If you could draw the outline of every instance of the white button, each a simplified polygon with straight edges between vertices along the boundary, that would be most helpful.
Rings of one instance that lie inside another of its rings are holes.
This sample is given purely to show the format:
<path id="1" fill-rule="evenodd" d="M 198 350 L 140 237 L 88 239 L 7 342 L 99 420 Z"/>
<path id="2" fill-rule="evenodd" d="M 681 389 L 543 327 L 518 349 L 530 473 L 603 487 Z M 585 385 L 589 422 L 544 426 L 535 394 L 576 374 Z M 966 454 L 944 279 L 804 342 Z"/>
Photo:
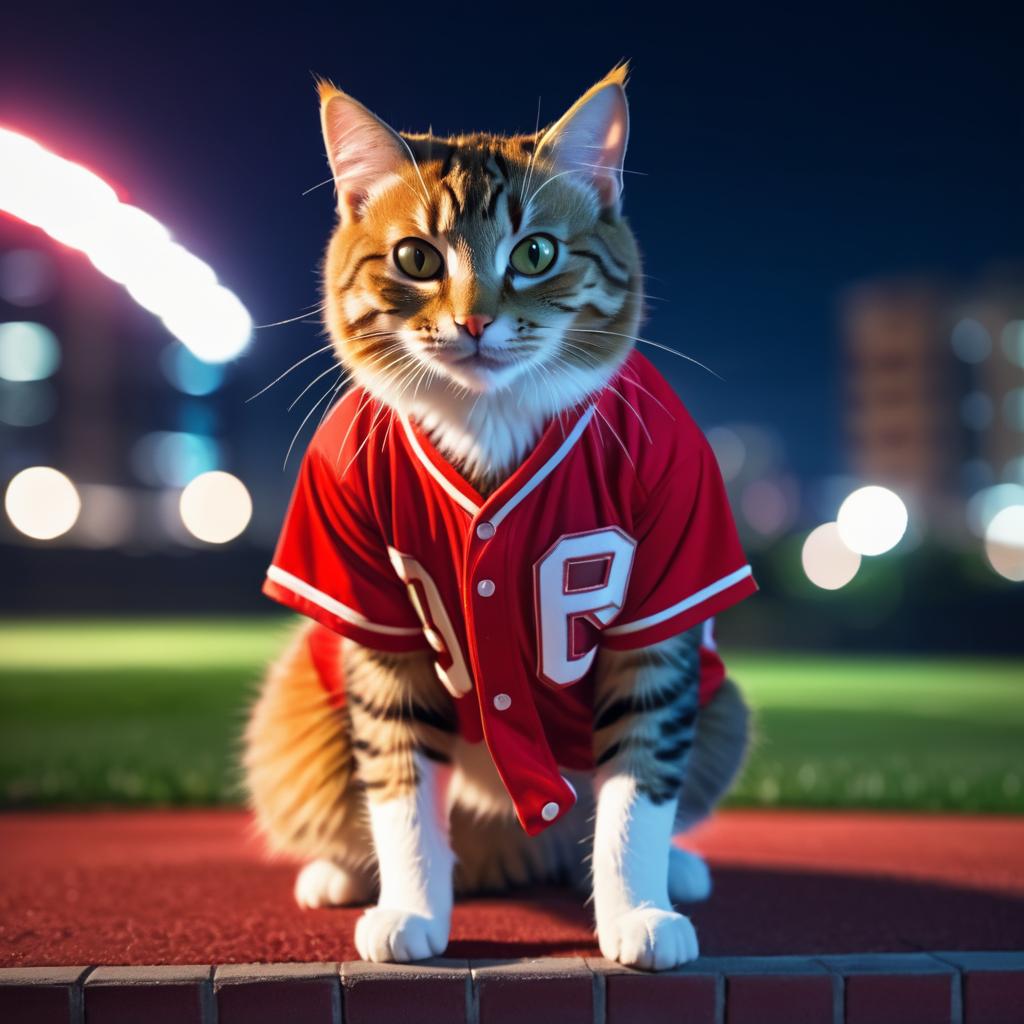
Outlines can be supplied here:
<path id="1" fill-rule="evenodd" d="M 555 819 L 559 813 L 560 808 L 557 803 L 552 801 L 544 805 L 541 811 L 541 815 L 544 820 L 549 822 Z"/>
<path id="2" fill-rule="evenodd" d="M 446 672 L 436 661 L 433 666 L 439 679 L 447 688 L 451 689 L 451 684 Z"/>
<path id="3" fill-rule="evenodd" d="M 443 640 L 437 632 L 431 628 L 425 626 L 424 633 L 426 638 L 431 647 L 437 652 L 441 652 L 445 649 Z"/>
<path id="4" fill-rule="evenodd" d="M 496 588 L 494 582 L 489 579 L 481 579 L 477 585 L 477 591 L 480 596 L 487 597 L 492 596 L 494 593 Z"/>
<path id="5" fill-rule="evenodd" d="M 505 693 L 498 693 L 493 700 L 493 704 L 498 711 L 505 711 L 512 705 L 511 697 Z"/>
<path id="6" fill-rule="evenodd" d="M 486 540 L 494 536 L 495 532 L 495 528 L 493 524 L 487 521 L 483 521 L 478 524 L 476 528 L 476 534 L 479 539 Z"/>

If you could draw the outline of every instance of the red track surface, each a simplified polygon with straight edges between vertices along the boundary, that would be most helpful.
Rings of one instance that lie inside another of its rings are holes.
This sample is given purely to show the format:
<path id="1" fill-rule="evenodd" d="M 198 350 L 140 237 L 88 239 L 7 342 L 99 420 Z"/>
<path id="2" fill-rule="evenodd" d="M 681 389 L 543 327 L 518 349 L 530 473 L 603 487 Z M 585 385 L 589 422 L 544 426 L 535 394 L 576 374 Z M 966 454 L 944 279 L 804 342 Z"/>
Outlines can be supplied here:
<path id="1" fill-rule="evenodd" d="M 211 963 L 278 961 L 343 961 L 357 958 L 350 936 L 359 908 L 300 912 L 290 897 L 294 866 L 267 862 L 241 811 L 18 814 L 0 815 L 0 965 Z M 717 888 L 709 902 L 691 909 L 705 954 L 811 954 L 928 949 L 1024 949 L 1024 819 L 773 812 L 728 812 L 697 832 L 692 843 L 712 860 Z M 512 897 L 465 900 L 456 909 L 449 957 L 506 957 L 597 954 L 588 913 L 578 896 L 557 891 L 526 891 Z"/>

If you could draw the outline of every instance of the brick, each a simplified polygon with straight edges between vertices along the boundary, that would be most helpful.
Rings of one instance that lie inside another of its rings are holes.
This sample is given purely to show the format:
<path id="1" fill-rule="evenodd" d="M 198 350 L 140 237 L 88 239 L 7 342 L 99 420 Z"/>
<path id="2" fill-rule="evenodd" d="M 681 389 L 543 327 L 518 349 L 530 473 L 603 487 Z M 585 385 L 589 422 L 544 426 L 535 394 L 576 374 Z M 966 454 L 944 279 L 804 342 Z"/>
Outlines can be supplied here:
<path id="1" fill-rule="evenodd" d="M 810 958 L 780 956 L 776 957 L 739 957 L 703 958 L 697 962 L 703 969 L 725 975 L 725 1024 L 833 1024 L 839 981 L 821 965 Z"/>
<path id="2" fill-rule="evenodd" d="M 934 954 L 960 970 L 962 974 L 963 1024 L 1024 1024 L 1024 952 L 982 952 L 946 953 Z"/>
<path id="3" fill-rule="evenodd" d="M 337 1024 L 340 1020 L 340 984 L 338 964 L 287 964 L 270 964 L 224 965 L 216 968 L 214 978 L 218 1024 Z"/>
<path id="4" fill-rule="evenodd" d="M 953 967 L 926 954 L 915 953 L 820 957 L 820 962 L 828 969 L 844 978 L 844 1007 L 846 1024 L 949 1024 L 953 1021 L 958 979 Z"/>
<path id="5" fill-rule="evenodd" d="M 581 958 L 545 958 L 510 963 L 484 960 L 470 962 L 479 1024 L 592 1024 L 594 1015 L 593 985 L 594 977 Z"/>
<path id="6" fill-rule="evenodd" d="M 137 1024 L 140 1020 L 150 1024 L 204 1024 L 204 1008 L 212 1006 L 212 984 L 213 968 L 209 966 L 146 966 L 142 967 L 98 967 L 87 978 L 84 989 L 85 1024 Z M 213 1019 L 210 1011 L 206 1019 Z"/>
<path id="7" fill-rule="evenodd" d="M 80 1024 L 82 1017 L 81 980 L 90 968 L 83 966 L 67 967 L 33 967 L 0 969 L 0 1020 L 5 1024 Z"/>
<path id="8" fill-rule="evenodd" d="M 468 961 L 453 959 L 432 959 L 409 964 L 377 964 L 358 961 L 341 964 L 341 978 L 345 1024 L 383 1024 L 393 1021 L 403 1024 L 465 1024 L 468 1015 L 472 988 Z"/>
<path id="9" fill-rule="evenodd" d="M 649 1024 L 719 1024 L 718 1007 L 722 997 L 720 977 L 714 972 L 705 970 L 699 960 L 676 970 L 654 973 L 631 969 L 614 962 L 600 959 L 587 959 L 586 964 L 604 984 L 605 1024 L 634 1024 L 637 1020 Z"/>

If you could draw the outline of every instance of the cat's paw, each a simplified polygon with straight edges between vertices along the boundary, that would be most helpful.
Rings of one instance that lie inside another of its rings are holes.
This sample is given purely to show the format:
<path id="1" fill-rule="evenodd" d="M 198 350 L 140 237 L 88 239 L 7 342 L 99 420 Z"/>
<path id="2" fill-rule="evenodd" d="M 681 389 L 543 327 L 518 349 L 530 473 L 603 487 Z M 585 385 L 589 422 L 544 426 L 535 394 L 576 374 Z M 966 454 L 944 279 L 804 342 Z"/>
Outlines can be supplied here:
<path id="1" fill-rule="evenodd" d="M 698 855 L 693 852 L 673 847 L 670 851 L 669 862 L 668 885 L 669 898 L 673 902 L 693 902 L 708 899 L 712 886 L 710 871 L 705 861 Z"/>
<path id="2" fill-rule="evenodd" d="M 355 945 L 361 958 L 373 962 L 408 962 L 441 955 L 447 946 L 449 934 L 449 922 L 397 909 L 375 907 L 366 911 L 355 926 Z"/>
<path id="3" fill-rule="evenodd" d="M 603 956 L 627 966 L 650 970 L 667 970 L 697 958 L 699 951 L 695 930 L 688 918 L 677 913 L 648 906 L 644 906 L 623 913 L 598 926 L 599 945 Z"/>
<path id="4" fill-rule="evenodd" d="M 369 880 L 342 868 L 330 860 L 320 859 L 309 863 L 300 870 L 294 885 L 294 897 L 300 907 L 311 908 L 366 902 L 372 896 Z"/>

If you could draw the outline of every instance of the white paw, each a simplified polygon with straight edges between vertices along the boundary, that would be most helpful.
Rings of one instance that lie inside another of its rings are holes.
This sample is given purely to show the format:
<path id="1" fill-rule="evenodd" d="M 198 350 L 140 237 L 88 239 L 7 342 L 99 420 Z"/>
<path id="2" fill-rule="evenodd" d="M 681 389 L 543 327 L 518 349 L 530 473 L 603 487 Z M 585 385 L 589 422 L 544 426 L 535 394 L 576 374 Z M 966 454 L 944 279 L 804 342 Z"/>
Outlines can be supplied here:
<path id="1" fill-rule="evenodd" d="M 448 943 L 449 920 L 440 920 L 397 909 L 375 907 L 366 911 L 358 921 L 355 930 L 355 944 L 361 959 L 377 962 L 408 962 L 442 955 Z"/>
<path id="2" fill-rule="evenodd" d="M 672 902 L 693 902 L 708 899 L 712 887 L 710 871 L 705 861 L 697 854 L 673 847 L 670 851 L 668 882 L 669 897 Z"/>
<path id="3" fill-rule="evenodd" d="M 321 859 L 310 862 L 300 870 L 294 885 L 294 897 L 300 907 L 313 908 L 365 902 L 371 894 L 369 882 L 360 876 L 349 872 L 329 860 Z"/>
<path id="4" fill-rule="evenodd" d="M 667 970 L 697 958 L 699 952 L 696 933 L 689 919 L 675 912 L 644 906 L 626 912 L 598 926 L 599 945 L 603 956 L 627 966 L 650 970 Z"/>

